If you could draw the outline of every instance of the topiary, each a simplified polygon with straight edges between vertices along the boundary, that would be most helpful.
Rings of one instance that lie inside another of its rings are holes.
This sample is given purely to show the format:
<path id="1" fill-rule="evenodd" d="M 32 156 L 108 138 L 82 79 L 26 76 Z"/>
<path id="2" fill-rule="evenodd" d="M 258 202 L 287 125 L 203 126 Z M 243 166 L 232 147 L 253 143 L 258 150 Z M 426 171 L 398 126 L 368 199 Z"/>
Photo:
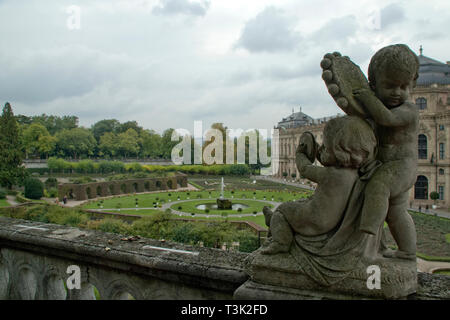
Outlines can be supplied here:
<path id="1" fill-rule="evenodd" d="M 44 182 L 46 188 L 48 189 L 52 188 L 56 188 L 58 187 L 58 183 L 57 179 L 53 177 L 49 177 L 45 182 L 45 184 Z"/>
<path id="2" fill-rule="evenodd" d="M 35 178 L 27 178 L 25 181 L 24 185 L 25 189 L 24 192 L 24 196 L 29 199 L 33 199 L 37 200 L 41 198 L 44 194 L 44 185 L 39 179 Z"/>

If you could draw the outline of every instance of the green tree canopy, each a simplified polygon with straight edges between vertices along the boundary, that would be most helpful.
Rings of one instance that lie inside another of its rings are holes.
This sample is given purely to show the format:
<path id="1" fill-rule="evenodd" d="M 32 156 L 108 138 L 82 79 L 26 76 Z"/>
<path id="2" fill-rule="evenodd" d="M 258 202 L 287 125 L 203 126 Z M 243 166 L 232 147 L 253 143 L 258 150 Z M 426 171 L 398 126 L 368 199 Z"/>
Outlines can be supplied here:
<path id="1" fill-rule="evenodd" d="M 56 134 L 56 145 L 58 150 L 66 155 L 75 158 L 77 158 L 82 155 L 93 155 L 95 148 L 97 144 L 95 139 L 91 131 L 85 128 L 75 128 L 69 130 L 65 129 L 60 132 Z"/>
<path id="2" fill-rule="evenodd" d="M 140 139 L 138 134 L 134 129 L 130 128 L 128 130 L 124 132 L 117 135 L 118 139 L 118 147 L 119 151 L 123 156 L 127 157 L 131 155 L 138 155 L 139 151 L 139 145 Z"/>
<path id="3" fill-rule="evenodd" d="M 22 135 L 27 158 L 31 154 L 42 154 L 47 155 L 54 150 L 56 143 L 56 139 L 50 135 L 48 131 L 42 124 L 38 123 L 32 123 L 24 128 Z"/>
<path id="4" fill-rule="evenodd" d="M 100 138 L 106 133 L 112 133 L 116 134 L 118 133 L 121 126 L 120 122 L 118 120 L 114 119 L 104 119 L 106 120 L 101 120 L 95 123 L 91 128 L 91 130 L 98 143 L 100 143 Z"/>
<path id="5" fill-rule="evenodd" d="M 22 147 L 21 140 L 19 136 L 19 131 L 18 124 L 15 118 L 11 107 L 9 103 L 6 103 L 0 118 L 0 185 L 11 189 L 14 184 L 21 184 L 26 176 L 25 168 L 22 165 L 24 154 L 22 151 Z"/>

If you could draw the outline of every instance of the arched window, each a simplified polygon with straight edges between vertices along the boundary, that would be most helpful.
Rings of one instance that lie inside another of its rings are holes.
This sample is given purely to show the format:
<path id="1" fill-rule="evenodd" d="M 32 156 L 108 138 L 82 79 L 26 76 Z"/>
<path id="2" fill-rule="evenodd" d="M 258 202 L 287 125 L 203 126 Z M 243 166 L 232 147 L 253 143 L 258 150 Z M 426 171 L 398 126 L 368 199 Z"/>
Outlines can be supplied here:
<path id="1" fill-rule="evenodd" d="M 417 177 L 417 180 L 414 187 L 414 198 L 417 199 L 428 199 L 428 179 L 424 176 L 421 175 Z"/>
<path id="2" fill-rule="evenodd" d="M 418 158 L 421 159 L 427 159 L 427 137 L 423 134 L 419 134 L 418 139 Z"/>
<path id="3" fill-rule="evenodd" d="M 419 110 L 423 110 L 427 108 L 427 101 L 424 97 L 420 97 L 416 99 L 416 104 Z"/>

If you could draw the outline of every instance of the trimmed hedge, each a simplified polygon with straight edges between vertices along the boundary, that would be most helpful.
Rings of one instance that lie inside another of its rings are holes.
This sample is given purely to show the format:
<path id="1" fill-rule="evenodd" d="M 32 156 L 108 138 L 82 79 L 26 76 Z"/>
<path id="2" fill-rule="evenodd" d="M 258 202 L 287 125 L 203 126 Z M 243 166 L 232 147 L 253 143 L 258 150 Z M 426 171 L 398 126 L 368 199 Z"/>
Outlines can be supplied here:
<path id="1" fill-rule="evenodd" d="M 30 199 L 39 200 L 44 194 L 44 185 L 39 179 L 33 178 L 27 178 L 25 181 L 24 185 L 25 189 L 24 194 L 25 197 Z"/>

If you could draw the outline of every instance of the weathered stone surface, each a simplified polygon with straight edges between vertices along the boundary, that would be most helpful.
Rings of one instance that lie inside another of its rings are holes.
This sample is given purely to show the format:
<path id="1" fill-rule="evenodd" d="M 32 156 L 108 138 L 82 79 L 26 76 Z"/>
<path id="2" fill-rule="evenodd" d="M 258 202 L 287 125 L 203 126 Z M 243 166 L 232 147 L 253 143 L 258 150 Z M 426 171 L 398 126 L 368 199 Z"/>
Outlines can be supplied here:
<path id="1" fill-rule="evenodd" d="M 361 259 L 354 267 L 352 271 L 343 279 L 332 285 L 326 286 L 318 283 L 304 272 L 292 255 L 288 253 L 273 255 L 263 255 L 256 251 L 248 257 L 247 273 L 249 274 L 251 282 L 251 287 L 255 288 L 259 285 L 268 285 L 283 288 L 289 296 L 292 292 L 296 292 L 301 296 L 306 296 L 328 298 L 343 298 L 347 299 L 354 298 L 399 299 L 408 296 L 416 292 L 417 288 L 417 267 L 415 262 L 399 259 L 388 259 L 381 257 L 370 260 L 366 258 Z M 367 284 L 372 272 L 369 266 L 375 266 L 379 267 L 380 273 L 380 285 L 379 289 L 374 288 L 370 289 Z M 249 292 L 245 284 L 243 289 L 238 289 L 237 294 L 243 298 L 244 292 Z M 294 291 L 286 289 L 295 289 Z"/>
<path id="2" fill-rule="evenodd" d="M 365 298 L 358 296 L 258 284 L 249 280 L 244 270 L 250 261 L 246 260 L 249 254 L 196 247 L 174 243 L 142 238 L 137 241 L 122 241 L 123 235 L 114 234 L 50 224 L 0 217 L 0 299 L 67 299 L 71 300 L 95 298 L 93 289 L 94 285 L 100 293 L 102 299 L 127 299 L 129 294 L 136 299 L 231 299 L 234 292 L 234 298 L 243 299 L 343 299 Z M 417 299 L 450 299 L 450 277 L 442 275 L 431 275 L 419 273 L 418 292 L 410 298 Z M 81 270 L 81 290 L 66 290 L 63 283 L 70 277 L 66 269 L 71 265 L 78 265 Z M 165 251 L 164 248 L 181 251 Z"/>
<path id="3" fill-rule="evenodd" d="M 0 217 L 0 299 L 93 299 L 92 285 L 97 288 L 103 299 L 120 299 L 124 293 L 130 293 L 135 299 L 230 299 L 236 288 L 249 278 L 243 271 L 243 261 L 246 255 L 238 252 L 226 252 L 221 250 L 183 245 L 170 242 L 142 238 L 138 241 L 122 241 L 123 235 L 73 228 L 51 224 L 46 224 Z M 71 264 L 81 267 L 82 291 L 70 290 L 67 296 L 61 288 L 62 282 L 68 278 L 67 269 Z"/>
<path id="4" fill-rule="evenodd" d="M 414 223 L 407 211 L 408 192 L 416 177 L 418 114 L 417 108 L 409 99 L 409 92 L 415 86 L 419 65 L 417 56 L 405 45 L 399 44 L 382 48 L 372 57 L 369 67 L 369 83 L 359 68 L 347 57 L 343 57 L 337 52 L 326 54 L 321 62 L 324 71 L 322 76 L 330 94 L 348 115 L 330 120 L 324 128 L 322 146 L 318 147 L 312 134 L 302 133 L 296 152 L 296 164 L 300 175 L 318 184 L 314 195 L 308 199 L 283 203 L 273 212 L 267 207 L 263 209 L 271 237 L 265 246 L 253 255 L 248 272 L 253 283 L 307 290 L 328 294 L 334 293 L 378 298 L 397 299 L 413 294 L 417 290 L 416 233 Z M 385 221 L 398 245 L 398 250 L 388 250 L 383 242 Z M 375 270 L 381 270 L 381 287 L 373 290 L 368 283 L 369 266 Z M 314 166 L 315 158 L 324 166 Z"/>

